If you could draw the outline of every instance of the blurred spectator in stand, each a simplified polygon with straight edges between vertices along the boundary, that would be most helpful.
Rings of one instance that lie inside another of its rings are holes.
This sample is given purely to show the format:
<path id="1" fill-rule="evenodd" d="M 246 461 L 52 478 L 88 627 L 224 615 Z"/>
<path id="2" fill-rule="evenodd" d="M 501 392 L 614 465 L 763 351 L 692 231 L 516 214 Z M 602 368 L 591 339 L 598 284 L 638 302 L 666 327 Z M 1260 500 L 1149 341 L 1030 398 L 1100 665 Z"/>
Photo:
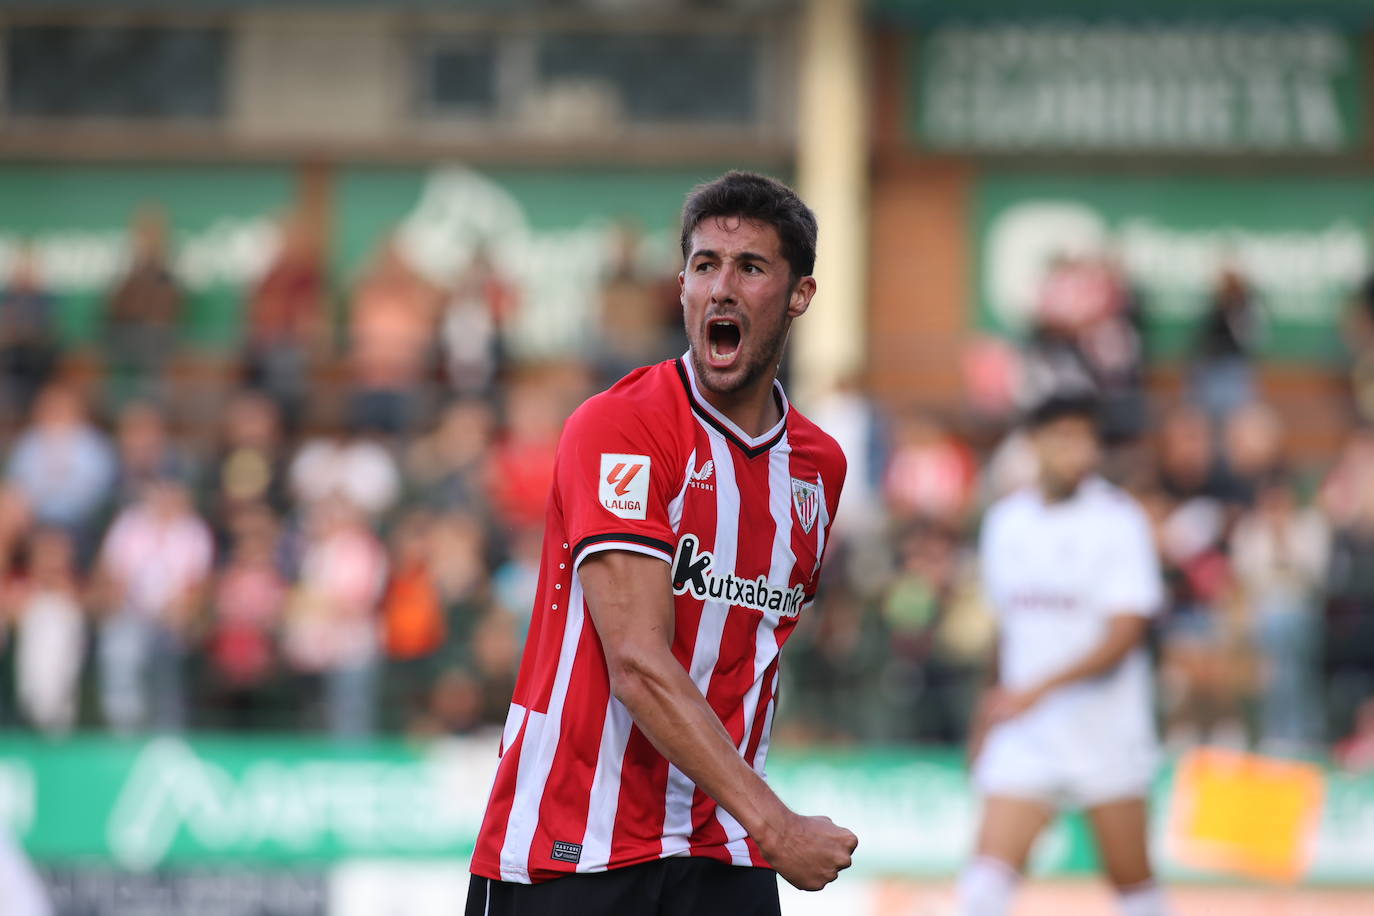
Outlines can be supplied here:
<path id="1" fill-rule="evenodd" d="M 185 298 L 169 264 L 167 217 L 160 207 L 148 205 L 136 212 L 131 230 L 131 259 L 128 271 L 109 296 L 105 337 L 106 355 L 113 370 L 115 385 L 114 403 L 132 395 L 156 397 L 160 392 L 163 372 L 168 358 L 176 352 Z"/>
<path id="2" fill-rule="evenodd" d="M 1374 431 L 1366 429 L 1356 432 L 1322 487 L 1321 503 L 1335 528 L 1327 584 L 1328 595 L 1324 666 L 1330 734 L 1345 734 L 1351 729 L 1357 706 L 1367 697 L 1374 696 Z"/>
<path id="3" fill-rule="evenodd" d="M 70 388 L 55 384 L 45 389 L 36 401 L 31 425 L 21 433 L 10 456 L 7 471 L 8 481 L 27 502 L 36 520 L 41 524 L 62 527 L 76 538 L 79 558 L 84 561 L 94 547 L 98 517 L 108 502 L 116 472 L 115 456 L 106 437 L 87 420 L 81 398 Z"/>
<path id="4" fill-rule="evenodd" d="M 1348 380 L 1353 407 L 1362 422 L 1374 424 L 1374 273 L 1370 273 L 1355 291 L 1343 317 L 1342 333 L 1348 365 Z"/>
<path id="5" fill-rule="evenodd" d="M 909 411 L 895 419 L 892 439 L 892 447 L 884 477 L 884 491 L 891 515 L 898 521 L 925 520 L 961 530 L 974 504 L 978 470 L 973 454 L 967 445 L 933 415 L 920 411 Z"/>
<path id="6" fill-rule="evenodd" d="M 1110 445 L 1134 442 L 1144 432 L 1147 415 L 1145 383 L 1145 352 L 1140 305 L 1119 264 L 1106 257 L 1085 258 L 1076 269 L 1081 276 L 1075 284 L 1084 300 L 1072 324 L 1079 350 L 1089 369 L 1102 403 L 1102 431 L 1105 442 Z"/>
<path id="7" fill-rule="evenodd" d="M 1022 349 L 1021 376 L 1019 394 L 1022 405 L 1037 403 L 1055 393 L 1097 392 L 1097 381 L 1081 340 L 1083 329 L 1101 320 L 1111 310 L 1114 288 L 1110 278 L 1095 268 L 1093 259 L 1061 255 L 1052 262 L 1038 295 L 1030 333 Z"/>
<path id="8" fill-rule="evenodd" d="M 1362 517 L 1367 500 L 1374 489 L 1374 424 L 1355 428 L 1340 450 L 1322 482 L 1318 495 L 1319 506 L 1329 521 L 1338 528 L 1350 526 Z"/>
<path id="9" fill-rule="evenodd" d="M 996 446 L 984 464 L 979 496 L 980 505 L 985 506 L 1015 491 L 1036 484 L 1039 472 L 1038 458 L 1026 431 L 1022 425 L 1013 426 Z"/>
<path id="10" fill-rule="evenodd" d="M 1232 562 L 1261 658 L 1260 720 L 1262 747 L 1271 752 L 1291 752 L 1312 749 L 1322 737 L 1320 696 L 1317 678 L 1321 637 L 1321 599 L 1328 566 L 1329 532 L 1325 521 L 1316 510 L 1301 508 L 1291 480 L 1280 471 L 1258 483 L 1255 508 L 1240 518 L 1231 541 Z"/>
<path id="11" fill-rule="evenodd" d="M 385 548 L 369 528 L 362 514 L 342 494 L 313 503 L 309 511 L 305 545 L 297 587 L 289 602 L 285 622 L 283 649 L 289 661 L 310 679 L 318 678 L 322 689 L 324 724 L 331 734 L 341 740 L 357 740 L 371 735 L 376 724 L 378 644 L 377 604 L 387 577 L 388 562 Z"/>
<path id="12" fill-rule="evenodd" d="M 641 267 L 642 229 L 632 222 L 623 220 L 616 228 L 611 242 L 612 250 L 608 274 L 603 283 L 595 360 L 599 383 L 603 386 L 612 385 L 633 369 L 661 361 L 673 354 L 668 350 L 663 320 L 658 307 L 659 293 L 655 279 Z"/>
<path id="13" fill-rule="evenodd" d="M 424 713 L 412 721 L 409 732 L 413 737 L 430 739 L 442 737 L 472 735 L 484 728 L 484 711 L 485 703 L 481 683 L 468 671 L 462 668 L 454 667 L 446 670 L 435 680 Z"/>
<path id="14" fill-rule="evenodd" d="M 1211 299 L 1210 308 L 1200 327 L 1190 373 L 1190 397 L 1215 420 L 1221 420 L 1235 410 L 1251 402 L 1255 396 L 1253 365 L 1265 333 L 1265 316 L 1248 282 L 1235 267 L 1227 267 L 1221 272 Z"/>
<path id="15" fill-rule="evenodd" d="M 392 535 L 392 561 L 391 574 L 381 601 L 382 638 L 387 660 L 385 708 L 395 719 L 390 726 L 405 726 L 422 714 L 430 687 L 438 673 L 442 658 L 440 654 L 448 636 L 442 598 L 434 572 L 433 540 L 434 520 L 424 511 L 413 511 L 401 520 Z"/>
<path id="16" fill-rule="evenodd" d="M 379 518 L 395 505 L 401 494 L 401 477 L 396 461 L 381 442 L 363 435 L 319 436 L 305 443 L 296 454 L 289 468 L 290 491 L 302 504 L 311 505 L 339 496 L 373 519 Z"/>
<path id="17" fill-rule="evenodd" d="M 483 704 L 482 721 L 488 725 L 500 726 L 506 721 L 511 696 L 513 695 L 522 642 L 517 621 L 505 610 L 495 606 L 483 615 L 474 630 L 472 643 L 473 661 L 473 672 L 479 683 Z"/>
<path id="18" fill-rule="evenodd" d="M 211 507 L 211 516 L 217 526 L 222 527 L 240 508 L 266 506 L 276 515 L 284 515 L 288 509 L 288 466 L 283 453 L 282 436 L 278 411 L 274 403 L 261 393 L 240 391 L 230 402 L 225 413 L 218 450 L 208 484 L 210 488 L 206 504 Z"/>
<path id="19" fill-rule="evenodd" d="M 1335 746 L 1333 756 L 1339 766 L 1350 773 L 1367 773 L 1374 772 L 1374 695 L 1360 704 L 1355 715 L 1355 724 L 1352 732 Z"/>
<path id="20" fill-rule="evenodd" d="M 499 396 L 498 380 L 502 377 L 506 366 L 505 329 L 519 308 L 519 291 L 514 281 L 499 269 L 490 251 L 484 246 L 479 246 L 442 307 L 440 335 L 444 373 L 451 391 L 461 398 L 470 398 Z"/>
<path id="21" fill-rule="evenodd" d="M 16 419 L 27 415 L 38 392 L 50 381 L 59 356 L 56 322 L 58 306 L 56 299 L 42 282 L 35 252 L 26 244 L 16 254 L 8 284 L 0 293 L 0 371 L 3 375 L 4 390 L 0 395 L 5 416 Z"/>
<path id="22" fill-rule="evenodd" d="M 150 725 L 158 731 L 178 731 L 186 725 L 183 661 L 198 622 L 197 615 L 213 562 L 213 539 L 208 525 L 194 511 L 187 486 L 178 479 L 164 478 L 148 485 L 142 498 L 116 515 L 102 548 L 98 573 L 105 614 L 100 627 L 100 696 L 106 720 L 116 732 L 127 733 Z"/>
<path id="23" fill-rule="evenodd" d="M 983 427 L 1002 429 L 1012 420 L 1019 403 L 1022 367 L 1022 358 L 1014 343 L 995 336 L 988 335 L 975 338 L 962 346 L 961 371 L 965 403 L 976 422 Z"/>
<path id="24" fill-rule="evenodd" d="M 953 602 L 960 565 L 959 535 L 934 525 L 916 524 L 897 535 L 897 570 L 881 598 L 880 609 L 891 653 L 888 675 L 894 682 L 900 731 L 890 737 L 905 741 L 959 743 L 964 734 L 978 672 L 959 664 L 949 665 L 937 648 L 938 635 Z"/>
<path id="25" fill-rule="evenodd" d="M 1034 403 L 1056 392 L 1093 392 L 1103 405 L 1101 421 L 1104 437 L 1109 444 L 1133 443 L 1143 432 L 1146 424 L 1145 353 L 1140 304 L 1119 264 L 1105 255 L 1060 256 L 1052 262 L 1038 295 L 1031 334 L 1023 350 L 1021 403 Z"/>
<path id="26" fill-rule="evenodd" d="M 148 485 L 162 479 L 173 478 L 190 481 L 193 476 L 188 456 L 178 448 L 169 435 L 165 415 L 156 404 L 145 400 L 131 400 L 121 408 L 116 424 L 115 439 L 117 463 L 117 478 L 115 486 L 115 503 L 119 508 L 138 500 Z"/>
<path id="27" fill-rule="evenodd" d="M 57 528 L 38 528 L 29 539 L 26 569 L 19 579 L 8 588 L 5 601 L 15 620 L 16 641 L 15 664 L 17 702 L 25 719 L 37 730 L 54 736 L 69 733 L 77 721 L 80 674 L 85 655 L 85 617 L 73 543 L 67 532 Z"/>
<path id="28" fill-rule="evenodd" d="M 1221 477 L 1221 460 L 1217 454 L 1207 415 L 1191 404 L 1182 404 L 1167 410 L 1160 424 L 1156 442 L 1156 485 L 1173 505 L 1181 505 L 1196 499 L 1206 500 L 1220 504 L 1226 488 Z"/>
<path id="29" fill-rule="evenodd" d="M 456 511 L 437 518 L 431 532 L 429 566 L 443 606 L 447 644 L 444 651 L 446 659 L 456 658 L 466 663 L 472 662 L 471 649 L 475 630 L 491 599 L 492 582 L 489 570 L 491 550 L 484 526 L 478 516 Z"/>
<path id="30" fill-rule="evenodd" d="M 510 613 L 512 619 L 518 622 L 522 638 L 531 621 L 537 590 L 542 542 L 542 529 L 526 525 L 516 528 L 508 534 L 508 555 L 491 573 L 491 593 L 498 605 Z"/>
<path id="31" fill-rule="evenodd" d="M 887 430 L 882 416 L 870 397 L 866 394 L 859 377 L 852 375 L 843 378 L 813 406 L 808 415 L 841 445 L 848 462 L 848 470 L 831 536 L 842 538 L 877 529 L 882 523 L 881 484 L 888 457 Z"/>
<path id="32" fill-rule="evenodd" d="M 1245 636 L 1245 627 L 1229 613 L 1230 570 L 1225 550 L 1229 519 L 1208 419 L 1199 409 L 1184 405 L 1171 410 L 1163 420 L 1156 445 L 1156 479 L 1142 500 L 1154 517 L 1171 603 L 1166 617 L 1162 666 L 1167 740 L 1178 746 L 1190 746 L 1205 737 L 1233 745 L 1244 744 L 1244 732 L 1240 716 L 1243 690 L 1238 649 Z"/>
<path id="33" fill-rule="evenodd" d="M 212 697 L 216 707 L 225 714 L 224 725 L 239 729 L 262 727 L 273 711 L 273 682 L 278 669 L 277 646 L 289 585 L 277 565 L 278 524 L 269 507 L 239 507 L 233 522 L 229 558 L 215 585 L 206 642 Z"/>
<path id="34" fill-rule="evenodd" d="M 890 651 L 881 619 L 840 583 L 835 584 L 809 615 L 805 614 L 789 645 L 790 662 L 783 666 L 781 696 L 790 697 L 783 705 L 790 721 L 785 723 L 783 733 L 798 739 L 843 744 L 876 740 L 892 727 L 887 705 L 871 702 L 878 690 Z"/>
<path id="35" fill-rule="evenodd" d="M 280 228 L 280 246 L 275 259 L 252 292 L 247 305 L 248 321 L 244 359 L 248 385 L 266 393 L 275 403 L 287 428 L 295 431 L 303 416 L 310 385 L 310 371 L 313 355 L 327 351 L 330 340 L 321 230 L 303 211 L 284 216 Z"/>
<path id="36" fill-rule="evenodd" d="M 489 474 L 489 493 L 501 521 L 507 527 L 517 529 L 542 528 L 546 510 L 546 501 L 552 482 L 554 458 L 564 418 L 559 393 L 550 385 L 537 379 L 525 379 L 514 383 L 508 391 L 505 429 L 492 453 Z"/>
<path id="37" fill-rule="evenodd" d="M 1236 409 L 1225 419 L 1221 441 L 1223 448 L 1219 483 L 1222 497 L 1235 512 L 1253 505 L 1260 484 L 1282 471 L 1285 458 L 1283 425 L 1278 413 L 1267 404 L 1253 402 Z"/>
<path id="38" fill-rule="evenodd" d="M 349 404 L 349 425 L 356 430 L 371 430 L 391 435 L 407 433 L 421 418 L 426 393 L 422 388 L 432 362 L 435 331 L 438 321 L 436 292 L 405 259 L 394 239 L 385 240 L 356 288 L 348 320 L 351 360 L 356 385 Z"/>
<path id="39" fill-rule="evenodd" d="M 487 489 L 487 457 L 493 441 L 495 419 L 490 405 L 483 400 L 458 400 L 444 408 L 434 431 L 415 440 L 407 453 L 405 466 L 419 502 L 438 510 L 461 509 L 488 519 L 491 511 Z"/>

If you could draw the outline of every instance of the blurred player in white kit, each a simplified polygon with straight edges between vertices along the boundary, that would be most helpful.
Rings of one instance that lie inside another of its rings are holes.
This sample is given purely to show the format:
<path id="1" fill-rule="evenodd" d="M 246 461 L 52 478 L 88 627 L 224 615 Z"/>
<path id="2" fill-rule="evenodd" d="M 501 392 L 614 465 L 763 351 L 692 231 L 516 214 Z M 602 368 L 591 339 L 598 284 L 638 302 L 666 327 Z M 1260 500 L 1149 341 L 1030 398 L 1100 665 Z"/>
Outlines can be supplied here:
<path id="1" fill-rule="evenodd" d="M 1148 855 L 1146 798 L 1158 759 L 1149 660 L 1143 644 L 1150 620 L 1163 602 L 1164 593 L 1149 522 L 1138 502 L 1095 474 L 1100 456 L 1096 402 L 1088 397 L 1059 395 L 1032 409 L 1026 420 L 1039 465 L 1038 485 L 1008 495 L 990 508 L 981 531 L 980 560 L 984 591 L 1001 627 L 996 658 L 972 731 L 973 777 L 984 803 L 975 854 L 958 883 L 961 916 L 1006 915 L 1035 839 L 1062 808 L 1084 809 L 1123 916 L 1164 916 L 1169 910 L 1154 880 Z"/>
<path id="2" fill-rule="evenodd" d="M 4 824 L 0 822 L 0 916 L 52 916 L 53 911 L 39 877 L 16 840 L 8 831 Z"/>

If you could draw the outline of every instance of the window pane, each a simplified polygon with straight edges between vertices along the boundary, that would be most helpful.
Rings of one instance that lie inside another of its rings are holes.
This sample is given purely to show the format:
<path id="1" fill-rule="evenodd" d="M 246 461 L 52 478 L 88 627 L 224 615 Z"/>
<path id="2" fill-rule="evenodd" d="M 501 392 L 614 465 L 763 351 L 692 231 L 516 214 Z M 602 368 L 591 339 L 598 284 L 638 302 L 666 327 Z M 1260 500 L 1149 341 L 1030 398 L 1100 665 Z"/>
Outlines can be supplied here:
<path id="1" fill-rule="evenodd" d="M 22 26 L 9 29 L 6 83 L 7 109 L 20 116 L 67 117 L 216 118 L 225 111 L 225 63 L 227 40 L 223 29 L 195 28 L 44 26 Z"/>
<path id="2" fill-rule="evenodd" d="M 495 113 L 497 50 L 492 38 L 472 38 L 441 42 L 425 50 L 422 62 L 424 76 L 422 84 L 425 105 L 434 111 L 489 115 Z"/>
<path id="3" fill-rule="evenodd" d="M 538 64 L 540 81 L 548 87 L 563 81 L 594 81 L 603 83 L 616 92 L 625 115 L 631 121 L 704 121 L 748 123 L 758 115 L 760 39 L 755 35 L 662 33 L 658 34 L 561 34 L 544 36 L 539 43 Z"/>

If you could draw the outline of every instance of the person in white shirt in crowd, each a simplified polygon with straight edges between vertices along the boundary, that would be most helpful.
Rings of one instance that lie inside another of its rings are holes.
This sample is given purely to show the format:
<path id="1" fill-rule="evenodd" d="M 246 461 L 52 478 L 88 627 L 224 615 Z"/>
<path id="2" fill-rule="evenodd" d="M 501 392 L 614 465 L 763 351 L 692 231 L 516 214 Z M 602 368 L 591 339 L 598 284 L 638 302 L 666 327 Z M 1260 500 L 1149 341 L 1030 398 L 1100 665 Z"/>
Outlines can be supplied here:
<path id="1" fill-rule="evenodd" d="M 341 434 L 331 437 L 317 437 L 306 442 L 295 455 L 289 470 L 290 493 L 307 508 L 339 496 L 371 518 L 377 518 L 392 508 L 401 496 L 402 480 L 397 462 L 385 445 L 373 437 L 363 434 Z"/>
<path id="2" fill-rule="evenodd" d="M 1056 393 L 1028 413 L 1027 423 L 1039 466 L 1037 485 L 1006 495 L 989 509 L 981 532 L 980 563 L 985 594 L 1001 628 L 988 688 L 975 716 L 971 751 L 975 782 L 984 803 L 975 854 L 959 881 L 959 912 L 965 916 L 1002 916 L 1010 911 L 1015 890 L 1037 837 L 1062 808 L 1084 809 L 1094 834 L 1102 865 L 1124 916 L 1164 916 L 1169 909 L 1154 879 L 1148 854 L 1146 800 L 1157 760 L 1149 659 L 1142 645 L 1151 619 L 1165 599 L 1147 514 L 1133 498 L 1095 474 L 1100 459 L 1098 405 L 1092 397 Z"/>
<path id="3" fill-rule="evenodd" d="M 297 586 L 286 610 L 282 646 L 288 663 L 308 678 L 319 680 L 326 730 L 337 739 L 351 741 L 369 737 L 375 729 L 380 641 L 378 605 L 389 574 L 386 548 L 367 523 L 365 515 L 340 493 L 312 504 L 306 524 L 306 539 Z"/>
<path id="4" fill-rule="evenodd" d="M 106 615 L 100 627 L 100 695 L 105 718 L 114 731 L 126 733 L 150 726 L 159 731 L 176 731 L 185 726 L 185 701 L 182 668 L 188 631 L 193 624 L 213 562 L 213 538 L 208 524 L 195 513 L 187 486 L 176 478 L 162 478 L 146 486 L 143 497 L 116 516 L 102 546 L 98 570 Z"/>
<path id="5" fill-rule="evenodd" d="M 14 613 L 16 633 L 15 671 L 17 703 L 26 720 L 41 732 L 58 735 L 68 733 L 75 724 L 80 673 L 85 651 L 85 618 L 76 568 L 75 545 L 69 534 L 56 527 L 38 528 L 28 539 L 27 572 L 11 586 L 5 602 Z"/>

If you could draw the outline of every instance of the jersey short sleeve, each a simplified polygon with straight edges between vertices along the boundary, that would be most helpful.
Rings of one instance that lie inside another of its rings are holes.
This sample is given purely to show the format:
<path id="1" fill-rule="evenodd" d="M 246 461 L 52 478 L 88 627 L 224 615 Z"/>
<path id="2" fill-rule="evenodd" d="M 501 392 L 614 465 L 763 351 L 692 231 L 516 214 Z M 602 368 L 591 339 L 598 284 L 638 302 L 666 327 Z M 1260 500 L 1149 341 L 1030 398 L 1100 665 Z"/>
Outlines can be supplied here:
<path id="1" fill-rule="evenodd" d="M 555 470 L 555 485 L 575 569 L 590 554 L 607 549 L 627 550 L 672 561 L 674 535 L 668 508 L 683 484 L 686 459 L 678 463 L 669 430 L 653 427 L 647 412 L 627 407 L 622 399 L 602 397 L 587 402 L 570 418 L 560 441 Z"/>
<path id="2" fill-rule="evenodd" d="M 1123 615 L 1154 616 L 1161 610 L 1165 596 L 1159 562 L 1147 517 L 1135 504 L 1126 504 L 1114 513 L 1113 535 L 1104 573 L 1098 606 L 1104 615 Z"/>

